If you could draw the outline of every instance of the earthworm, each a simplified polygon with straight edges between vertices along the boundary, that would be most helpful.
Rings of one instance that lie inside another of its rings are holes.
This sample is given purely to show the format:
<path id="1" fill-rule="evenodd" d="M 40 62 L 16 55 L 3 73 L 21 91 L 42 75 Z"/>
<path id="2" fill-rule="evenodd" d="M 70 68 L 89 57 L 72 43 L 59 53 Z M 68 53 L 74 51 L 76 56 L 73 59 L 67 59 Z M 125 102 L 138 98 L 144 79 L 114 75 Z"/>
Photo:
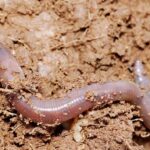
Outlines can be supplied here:
<path id="1" fill-rule="evenodd" d="M 63 98 L 47 100 L 41 100 L 35 96 L 31 96 L 27 102 L 23 97 L 22 99 L 17 97 L 17 95 L 12 95 L 11 93 L 10 100 L 11 102 L 17 111 L 24 116 L 36 122 L 46 124 L 54 124 L 61 123 L 76 117 L 77 116 L 83 112 L 93 107 L 94 105 L 103 103 L 107 103 L 117 101 L 126 101 L 130 102 L 135 103 L 140 100 L 142 95 L 141 94 L 139 89 L 135 84 L 125 81 L 118 81 L 116 82 L 111 82 L 103 84 L 99 84 L 95 83 L 95 84 L 88 85 L 83 88 L 78 89 L 68 94 Z M 91 94 L 91 96 L 88 96 L 89 91 Z"/>
<path id="2" fill-rule="evenodd" d="M 141 86 L 142 89 L 143 87 L 146 91 L 146 89 L 150 90 L 147 88 L 150 88 L 150 80 L 146 74 L 142 63 L 138 58 L 135 62 L 134 69 L 135 77 L 135 81 L 137 84 Z"/>
<path id="3" fill-rule="evenodd" d="M 145 72 L 144 67 L 142 63 L 138 58 L 135 62 L 134 68 L 135 78 L 135 82 L 143 88 L 145 89 L 143 90 L 149 91 L 142 97 L 144 98 L 140 101 L 139 101 L 140 103 L 139 104 L 141 113 L 141 117 L 142 117 L 146 126 L 150 129 L 150 90 L 149 92 L 150 88 L 150 80 L 149 78 Z"/>
<path id="4" fill-rule="evenodd" d="M 1 83 L 3 81 L 7 82 L 8 81 L 12 81 L 18 76 L 20 76 L 18 77 L 22 79 L 24 78 L 24 74 L 21 68 L 16 60 L 13 56 L 8 49 L 1 44 L 0 45 L 0 79 Z"/>
<path id="5" fill-rule="evenodd" d="M 126 101 L 140 106 L 145 125 L 150 129 L 150 120 L 148 115 L 149 111 L 149 102 L 148 100 L 150 96 L 149 95 L 143 96 L 141 91 L 137 85 L 131 82 L 127 81 L 118 81 L 114 82 L 110 82 L 102 84 L 96 83 L 86 86 L 82 88 L 76 89 L 69 93 L 63 98 L 54 99 L 46 100 L 40 100 L 37 96 L 33 96 L 26 98 L 16 93 L 7 94 L 11 103 L 15 108 L 22 116 L 31 120 L 38 123 L 49 124 L 58 124 L 74 118 L 83 112 L 95 106 L 105 103 L 105 104 L 114 102 L 115 101 Z M 6 49 L 2 48 L 0 50 L 0 56 L 4 61 L 0 60 L 0 66 L 3 66 L 5 70 L 0 70 L 0 78 L 7 81 L 11 80 L 12 81 L 16 79 L 12 75 L 17 72 L 20 77 L 24 76 L 22 70 L 15 59 Z M 3 53 L 3 59 L 2 57 Z"/>

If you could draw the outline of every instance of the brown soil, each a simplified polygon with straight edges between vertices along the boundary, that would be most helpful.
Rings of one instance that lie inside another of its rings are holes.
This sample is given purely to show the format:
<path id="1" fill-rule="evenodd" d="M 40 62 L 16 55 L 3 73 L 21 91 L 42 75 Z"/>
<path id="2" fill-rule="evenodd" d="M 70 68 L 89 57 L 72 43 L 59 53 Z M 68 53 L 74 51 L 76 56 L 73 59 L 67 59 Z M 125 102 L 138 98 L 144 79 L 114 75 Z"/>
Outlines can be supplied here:
<path id="1" fill-rule="evenodd" d="M 38 94 L 48 98 L 64 96 L 66 92 L 76 87 L 81 87 L 93 82 L 104 82 L 122 79 L 134 81 L 133 66 L 135 58 L 138 57 L 144 62 L 148 74 L 150 75 L 150 67 L 148 63 L 150 60 L 150 0 L 99 0 L 95 1 L 89 0 L 72 0 L 68 1 L 56 0 L 34 0 L 30 1 L 24 0 L 20 1 L 16 0 L 0 0 L 0 41 L 9 48 L 19 62 L 26 75 L 26 82 L 22 83 L 29 93 Z M 50 129 L 32 123 L 26 124 L 25 120 L 21 120 L 15 109 L 11 107 L 5 97 L 1 93 L 0 100 L 0 149 L 13 150 L 68 150 L 144 150 L 143 144 L 148 149 L 150 132 L 145 128 L 139 115 L 139 111 L 135 106 L 125 103 L 117 103 L 93 110 L 82 115 L 74 121 L 72 127 L 68 130 L 69 122 L 54 128 Z"/>

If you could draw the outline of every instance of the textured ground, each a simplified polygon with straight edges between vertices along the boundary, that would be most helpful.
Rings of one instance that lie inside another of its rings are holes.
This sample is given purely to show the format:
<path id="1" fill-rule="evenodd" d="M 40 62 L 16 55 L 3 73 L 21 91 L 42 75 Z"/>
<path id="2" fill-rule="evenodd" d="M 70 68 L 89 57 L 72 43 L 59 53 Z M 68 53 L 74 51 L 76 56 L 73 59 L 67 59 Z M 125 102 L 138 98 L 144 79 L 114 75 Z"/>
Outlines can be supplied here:
<path id="1" fill-rule="evenodd" d="M 93 82 L 103 82 L 122 79 L 134 81 L 133 67 L 134 61 L 138 56 L 144 63 L 146 68 L 146 72 L 150 75 L 150 66 L 148 62 L 150 61 L 150 0 L 86 0 L 69 0 L 71 1 L 63 0 L 30 0 L 32 1 L 24 0 L 0 0 L 0 41 L 9 48 L 19 62 L 26 75 L 26 82 L 23 84 L 25 88 L 35 94 L 40 94 L 44 97 L 59 97 L 64 96 L 66 92 L 76 87 L 81 87 Z M 75 120 L 73 125 L 69 131 L 63 126 L 51 129 L 46 129 L 42 126 L 38 126 L 34 123 L 26 124 L 9 104 L 2 93 L 0 99 L 0 145 L 1 149 L 10 150 L 45 150 L 49 149 L 54 150 L 129 150 L 144 150 L 143 144 L 148 150 L 149 138 L 150 132 L 145 128 L 139 116 L 138 109 L 134 106 L 123 102 L 110 105 L 87 112 Z"/>

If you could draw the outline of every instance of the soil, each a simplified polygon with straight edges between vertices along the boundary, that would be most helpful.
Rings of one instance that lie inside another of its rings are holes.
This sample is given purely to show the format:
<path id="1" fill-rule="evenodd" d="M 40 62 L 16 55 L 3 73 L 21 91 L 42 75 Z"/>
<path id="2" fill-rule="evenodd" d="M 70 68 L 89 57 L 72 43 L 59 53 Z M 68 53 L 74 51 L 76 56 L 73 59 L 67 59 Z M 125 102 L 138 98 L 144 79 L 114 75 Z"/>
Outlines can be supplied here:
<path id="1" fill-rule="evenodd" d="M 27 94 L 29 93 L 41 95 L 46 98 L 52 98 L 61 97 L 74 88 L 82 87 L 90 83 L 97 82 L 101 83 L 103 82 L 116 81 L 121 79 L 134 81 L 133 65 L 136 58 L 139 57 L 142 61 L 146 69 L 146 73 L 150 76 L 150 67 L 148 63 L 150 60 L 150 0 L 86 0 L 72 0 L 68 1 L 56 0 L 31 0 L 33 1 L 24 0 L 20 1 L 16 0 L 0 0 L 0 41 L 9 48 L 20 64 L 26 76 L 26 80 L 21 84 L 26 90 Z M 117 103 L 89 111 L 81 115 L 72 122 L 68 122 L 53 128 L 48 128 L 34 123 L 30 123 L 20 118 L 15 109 L 13 109 L 5 97 L 1 92 L 0 101 L 0 144 L 1 150 L 81 150 L 146 150 L 150 149 L 150 133 L 143 124 L 142 120 L 140 117 L 138 109 L 134 106 L 125 102 Z"/>

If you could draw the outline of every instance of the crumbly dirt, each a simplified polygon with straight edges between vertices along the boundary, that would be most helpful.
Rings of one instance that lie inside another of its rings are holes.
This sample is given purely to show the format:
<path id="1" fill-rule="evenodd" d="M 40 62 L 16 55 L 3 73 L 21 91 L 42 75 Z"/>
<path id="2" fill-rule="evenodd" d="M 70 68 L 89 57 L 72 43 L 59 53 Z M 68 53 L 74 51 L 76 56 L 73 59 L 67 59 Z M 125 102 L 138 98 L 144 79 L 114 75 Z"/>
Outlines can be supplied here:
<path id="1" fill-rule="evenodd" d="M 24 0 L 20 1 L 16 0 L 0 0 L 0 41 L 10 49 L 18 61 L 26 75 L 26 81 L 20 84 L 25 89 L 26 93 L 37 94 L 45 98 L 60 97 L 64 96 L 70 90 L 77 87 L 82 87 L 93 82 L 105 82 L 122 79 L 134 81 L 133 67 L 135 59 L 139 57 L 145 65 L 147 74 L 150 76 L 150 66 L 148 62 L 150 61 L 150 0 L 144 0 L 79 0 L 80 1 L 72 0 L 68 1 L 58 0 Z M 43 126 L 39 126 L 34 123 L 28 123 L 23 119 L 21 119 L 15 110 L 10 105 L 3 94 L 1 92 L 0 101 L 0 149 L 5 150 L 83 150 L 146 150 L 150 149 L 150 132 L 145 128 L 139 115 L 138 109 L 134 106 L 123 102 L 105 106 L 101 108 L 97 108 L 81 115 L 73 121 L 73 123 L 68 122 L 55 128 L 46 128 Z"/>

